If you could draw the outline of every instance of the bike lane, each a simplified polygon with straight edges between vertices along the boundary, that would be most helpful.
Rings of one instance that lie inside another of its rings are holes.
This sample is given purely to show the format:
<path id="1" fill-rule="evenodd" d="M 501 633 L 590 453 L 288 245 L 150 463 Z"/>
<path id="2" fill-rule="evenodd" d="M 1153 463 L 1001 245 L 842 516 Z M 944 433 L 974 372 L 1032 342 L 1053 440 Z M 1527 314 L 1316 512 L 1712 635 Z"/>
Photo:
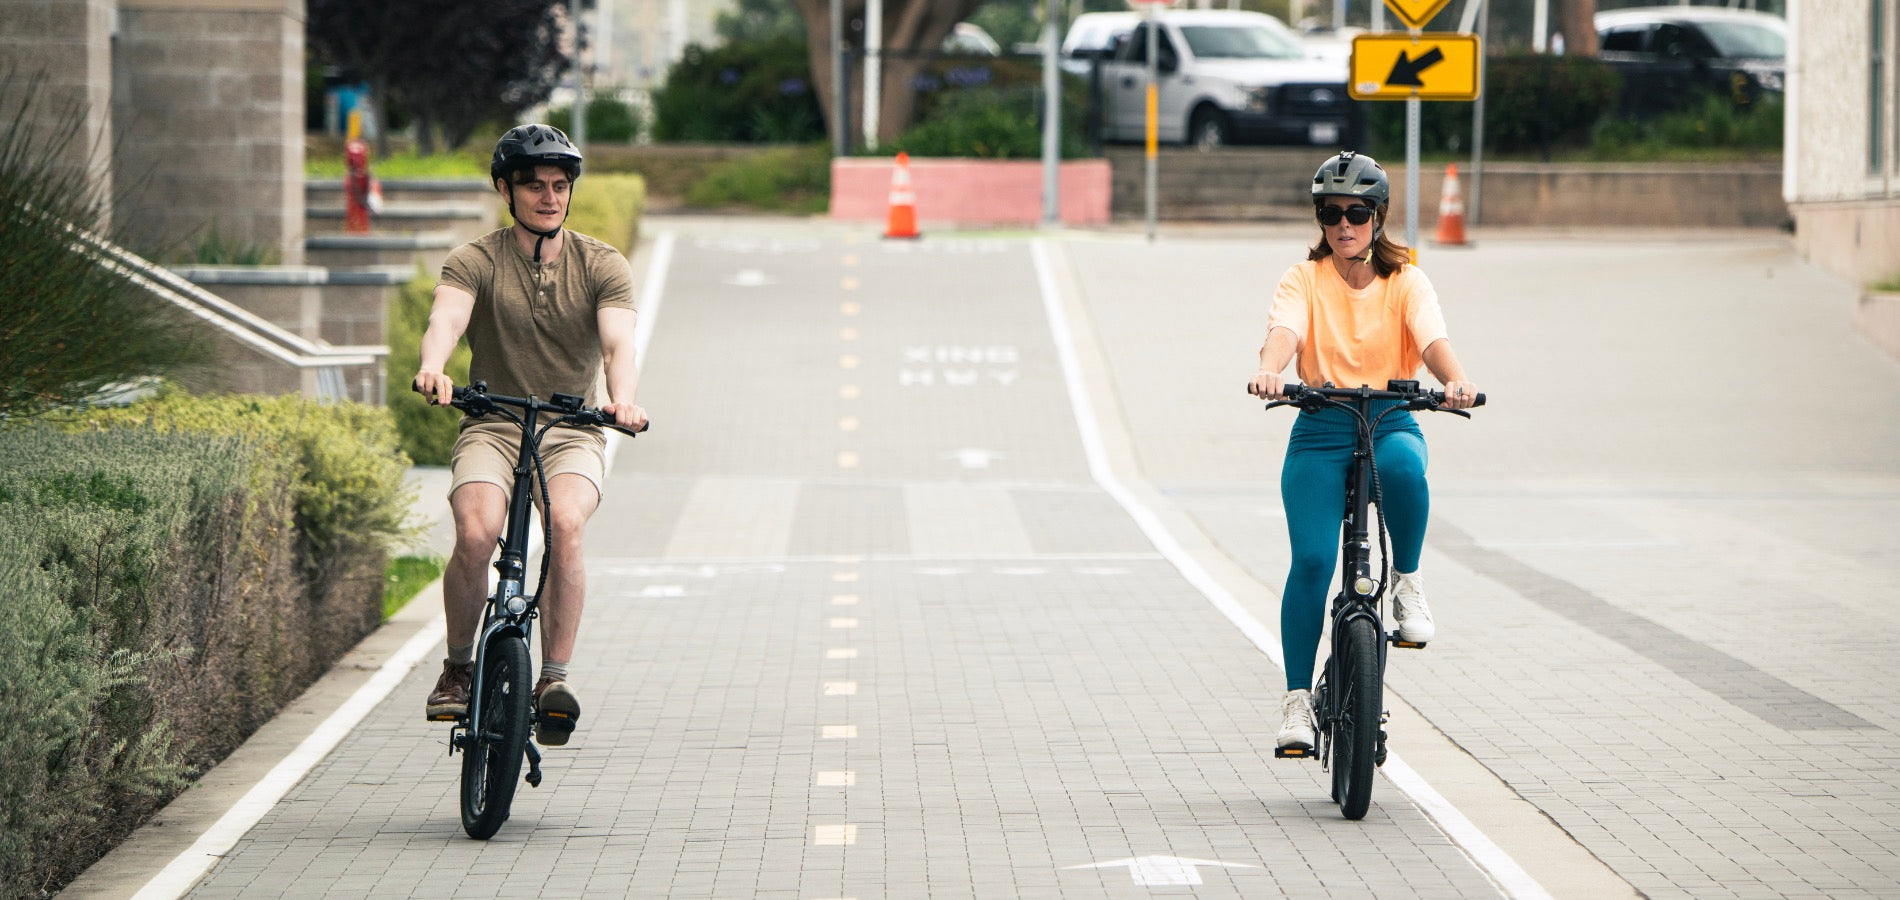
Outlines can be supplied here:
<path id="1" fill-rule="evenodd" d="M 1276 666 L 1154 542 L 1090 467 L 1062 359 L 1045 302 L 1052 270 L 1025 239 L 942 237 L 906 245 L 821 226 L 742 223 L 680 228 L 641 388 L 657 430 L 622 448 L 589 540 L 590 606 L 574 671 L 587 716 L 572 745 L 547 753 L 545 784 L 518 793 L 512 819 L 486 844 L 461 835 L 444 729 L 421 724 L 416 709 L 435 672 L 420 665 L 229 851 L 192 893 L 205 898 L 259 893 L 406 896 L 565 892 L 697 896 L 1141 896 L 1173 890 L 1211 896 L 1283 894 L 1481 896 L 1499 889 L 1414 803 L 1383 780 L 1365 822 L 1340 821 L 1318 765 L 1271 759 L 1280 677 Z"/>
<path id="2" fill-rule="evenodd" d="M 1899 559 L 1890 522 L 1900 511 L 1900 470 L 1890 449 L 1900 436 L 1899 368 L 1849 328 L 1855 291 L 1798 259 L 1779 235 L 1638 235 L 1556 239 L 1497 235 L 1473 250 L 1423 250 L 1463 362 L 1492 400 L 1470 420 L 1421 416 L 1431 451 L 1433 506 L 1424 569 L 1440 635 L 1424 653 L 1393 653 L 1388 682 L 1395 711 L 1411 708 L 1507 790 L 1497 820 L 1460 789 L 1458 804 L 1557 895 L 1600 896 L 1543 872 L 1604 867 L 1647 896 L 1892 896 L 1900 887 L 1890 823 L 1900 806 L 1889 687 L 1900 674 L 1885 647 L 1896 629 L 1853 584 L 1879 585 Z M 1310 241 L 1310 228 L 1234 230 L 1157 250 L 1109 235 L 1073 240 L 1065 248 L 1101 341 L 1139 468 L 1161 497 L 1256 582 L 1272 585 L 1287 569 L 1277 476 L 1290 418 L 1239 394 L 1262 339 L 1273 286 Z M 1560 829 L 1557 845 L 1524 840 L 1539 830 L 1489 824 L 1514 821 L 1514 807 Z M 1411 756 L 1412 725 L 1392 728 L 1395 751 Z M 1574 841 L 1568 862 L 1546 869 L 1541 855 Z M 1803 390 L 1812 378 L 1844 389 Z"/>

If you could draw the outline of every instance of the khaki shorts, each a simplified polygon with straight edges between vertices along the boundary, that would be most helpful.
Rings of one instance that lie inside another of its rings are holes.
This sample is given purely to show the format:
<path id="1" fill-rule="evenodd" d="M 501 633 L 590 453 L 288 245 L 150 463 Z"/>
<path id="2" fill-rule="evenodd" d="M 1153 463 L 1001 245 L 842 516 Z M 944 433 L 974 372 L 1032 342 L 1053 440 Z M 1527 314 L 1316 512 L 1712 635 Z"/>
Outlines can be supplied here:
<path id="1" fill-rule="evenodd" d="M 520 426 L 508 421 L 484 421 L 471 424 L 461 430 L 452 452 L 450 495 L 467 483 L 489 483 L 501 488 L 505 497 L 512 493 L 515 463 L 518 457 L 521 435 Z M 546 478 L 551 481 L 557 475 L 578 474 L 589 480 L 599 494 L 604 479 L 605 457 L 605 437 L 600 431 L 557 427 L 547 431 L 540 444 L 540 453 Z M 538 498 L 540 490 L 538 481 L 532 494 Z"/>

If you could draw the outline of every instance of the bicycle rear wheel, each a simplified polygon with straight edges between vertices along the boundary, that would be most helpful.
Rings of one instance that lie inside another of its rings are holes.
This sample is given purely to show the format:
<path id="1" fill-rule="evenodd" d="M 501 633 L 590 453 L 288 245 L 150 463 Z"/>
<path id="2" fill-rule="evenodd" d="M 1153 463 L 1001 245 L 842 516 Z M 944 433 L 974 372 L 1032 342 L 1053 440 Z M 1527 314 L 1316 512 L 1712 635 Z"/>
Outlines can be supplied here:
<path id="1" fill-rule="evenodd" d="M 482 690 L 479 707 L 480 720 L 470 723 L 462 764 L 460 801 L 463 827 L 469 836 L 482 841 L 492 836 L 509 816 L 529 734 L 531 711 L 531 675 L 527 644 L 518 635 L 504 635 L 492 641 L 483 655 Z"/>
<path id="2" fill-rule="evenodd" d="M 1382 703 L 1382 686 L 1379 667 L 1379 634 L 1373 621 L 1356 617 L 1348 621 L 1334 661 L 1338 683 L 1331 688 L 1340 694 L 1336 720 L 1332 722 L 1332 757 L 1333 797 L 1340 805 L 1345 818 L 1357 821 L 1368 812 L 1374 776 Z"/>

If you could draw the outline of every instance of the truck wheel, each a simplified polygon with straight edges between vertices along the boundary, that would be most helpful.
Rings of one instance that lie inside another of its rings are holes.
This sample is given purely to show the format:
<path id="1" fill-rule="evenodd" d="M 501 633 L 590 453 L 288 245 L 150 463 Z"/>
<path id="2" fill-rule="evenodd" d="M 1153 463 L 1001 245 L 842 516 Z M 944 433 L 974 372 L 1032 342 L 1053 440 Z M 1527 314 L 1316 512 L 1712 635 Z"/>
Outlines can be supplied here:
<path id="1" fill-rule="evenodd" d="M 1188 134 L 1188 142 L 1199 149 L 1206 150 L 1222 147 L 1228 144 L 1228 128 L 1225 116 L 1218 110 L 1211 107 L 1204 106 L 1197 109 L 1191 118 Z"/>

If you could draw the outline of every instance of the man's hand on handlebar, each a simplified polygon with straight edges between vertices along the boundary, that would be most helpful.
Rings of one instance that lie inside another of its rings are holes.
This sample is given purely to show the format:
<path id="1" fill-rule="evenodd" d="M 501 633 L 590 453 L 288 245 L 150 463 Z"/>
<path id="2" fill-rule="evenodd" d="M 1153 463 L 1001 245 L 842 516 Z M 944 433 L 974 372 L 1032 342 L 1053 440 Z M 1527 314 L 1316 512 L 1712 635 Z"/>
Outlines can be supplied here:
<path id="1" fill-rule="evenodd" d="M 648 425 L 647 413 L 642 407 L 632 403 L 607 403 L 600 407 L 601 411 L 611 416 L 616 425 L 634 431 L 643 431 Z"/>
<path id="2" fill-rule="evenodd" d="M 417 373 L 412 383 L 412 390 L 424 396 L 431 405 L 445 406 L 450 404 L 455 386 L 453 380 L 441 372 L 424 370 Z"/>

